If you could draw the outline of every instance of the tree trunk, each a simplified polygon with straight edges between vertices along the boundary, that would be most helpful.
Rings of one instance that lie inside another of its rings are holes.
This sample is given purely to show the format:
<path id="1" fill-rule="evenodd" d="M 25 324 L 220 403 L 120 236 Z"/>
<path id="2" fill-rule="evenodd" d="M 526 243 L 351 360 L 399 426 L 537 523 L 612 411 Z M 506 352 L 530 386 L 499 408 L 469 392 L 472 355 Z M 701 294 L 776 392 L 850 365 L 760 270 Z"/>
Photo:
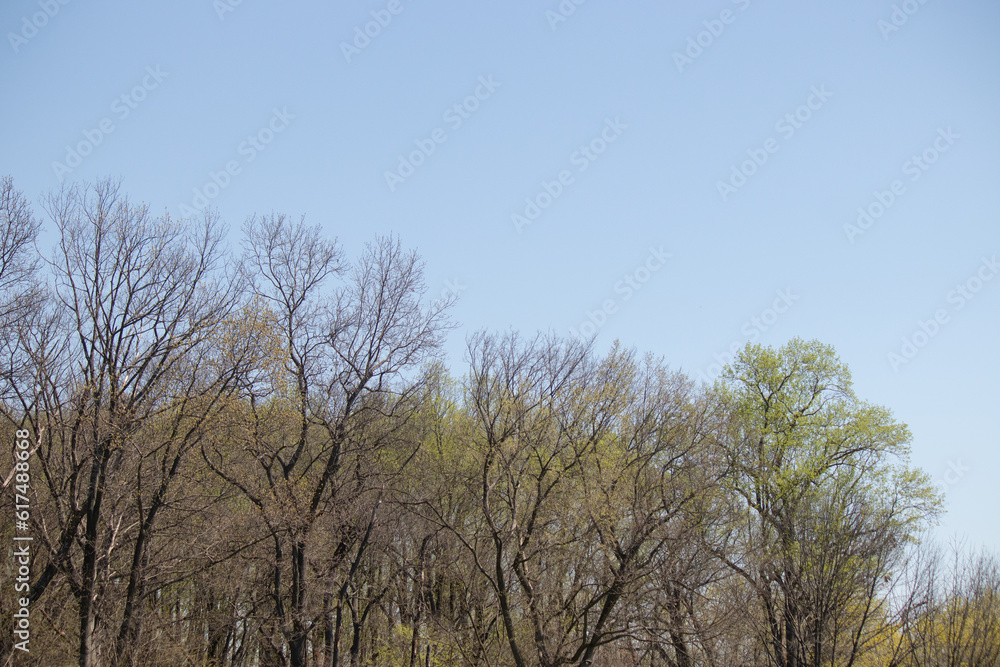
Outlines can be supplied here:
<path id="1" fill-rule="evenodd" d="M 95 627 L 95 613 L 94 606 L 96 594 L 97 554 L 97 537 L 101 513 L 101 506 L 103 498 L 106 469 L 111 455 L 111 450 L 108 443 L 102 443 L 99 447 L 92 465 L 83 547 L 83 562 L 81 570 L 81 588 L 79 598 L 79 667 L 92 667 L 96 664 L 93 655 L 93 635 Z"/>
<path id="2" fill-rule="evenodd" d="M 334 638 L 331 603 L 333 598 L 330 593 L 324 594 L 323 609 L 323 622 L 322 639 L 323 643 L 322 660 L 320 667 L 333 667 L 333 644 Z"/>
<path id="3" fill-rule="evenodd" d="M 341 599 L 338 599 L 335 621 L 332 658 L 330 662 L 332 667 L 339 667 L 340 663 L 340 641 L 342 629 L 343 615 L 343 604 Z"/>
<path id="4" fill-rule="evenodd" d="M 292 631 L 289 643 L 291 667 L 306 667 L 306 649 L 307 629 L 304 624 L 306 600 L 305 543 L 298 538 L 293 542 L 292 551 Z"/>

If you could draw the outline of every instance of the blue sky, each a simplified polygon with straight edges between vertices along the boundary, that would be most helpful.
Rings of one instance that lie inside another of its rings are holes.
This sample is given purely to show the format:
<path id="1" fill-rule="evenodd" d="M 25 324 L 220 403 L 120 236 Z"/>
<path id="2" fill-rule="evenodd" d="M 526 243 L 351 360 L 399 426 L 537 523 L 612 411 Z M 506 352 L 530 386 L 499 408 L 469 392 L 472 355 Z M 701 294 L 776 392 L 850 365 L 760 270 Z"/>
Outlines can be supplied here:
<path id="1" fill-rule="evenodd" d="M 0 169 L 35 203 L 65 182 L 120 175 L 126 193 L 178 218 L 208 203 L 235 229 L 251 213 L 282 212 L 322 224 L 353 255 L 376 234 L 394 232 L 425 258 L 431 293 L 461 292 L 453 315 L 463 324 L 448 343 L 453 367 L 460 368 L 465 335 L 479 328 L 597 332 L 599 349 L 615 341 L 661 355 L 696 378 L 711 379 L 732 348 L 753 340 L 777 346 L 797 335 L 833 344 L 853 371 L 859 395 L 890 409 L 914 431 L 913 459 L 947 489 L 949 511 L 939 532 L 1000 549 L 1000 526 L 989 509 L 1000 506 L 999 278 L 1000 150 L 1000 5 L 984 0 L 846 0 L 836 3 L 767 3 L 757 0 L 663 3 L 384 0 L 346 3 L 185 0 L 169 3 L 10 0 L 2 4 Z"/>

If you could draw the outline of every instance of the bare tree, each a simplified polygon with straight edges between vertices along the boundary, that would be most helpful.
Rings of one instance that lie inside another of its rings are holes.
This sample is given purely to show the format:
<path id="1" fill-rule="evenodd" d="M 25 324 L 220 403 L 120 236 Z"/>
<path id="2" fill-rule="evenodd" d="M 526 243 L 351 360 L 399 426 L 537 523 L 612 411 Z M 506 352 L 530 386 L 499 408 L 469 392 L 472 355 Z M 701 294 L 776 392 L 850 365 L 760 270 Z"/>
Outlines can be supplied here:
<path id="1" fill-rule="evenodd" d="M 899 584 L 900 598 L 897 610 L 898 617 L 890 637 L 891 649 L 881 651 L 885 663 L 897 667 L 936 667 L 993 666 L 1000 665 L 1000 563 L 995 555 L 986 552 L 974 553 L 955 541 L 947 552 L 934 545 L 922 545 L 913 549 L 905 579 Z"/>
<path id="2" fill-rule="evenodd" d="M 37 274 L 41 263 L 34 246 L 40 226 L 23 194 L 15 188 L 11 177 L 0 177 L 0 355 L 4 359 L 0 370 L 0 401 L 11 400 L 16 387 L 22 387 L 30 376 L 23 349 L 21 338 L 26 332 L 25 322 L 37 318 L 43 302 L 43 290 Z"/>
<path id="3" fill-rule="evenodd" d="M 65 314 L 66 344 L 58 383 L 48 382 L 36 418 L 47 437 L 38 458 L 48 492 L 52 523 L 41 526 L 42 539 L 48 550 L 48 562 L 32 585 L 31 599 L 40 599 L 57 573 L 66 577 L 77 601 L 79 612 L 79 664 L 83 667 L 110 660 L 95 643 L 95 622 L 102 582 L 114 549 L 122 542 L 122 520 L 110 521 L 107 510 L 119 511 L 128 488 L 121 483 L 136 450 L 141 460 L 145 444 L 137 440 L 153 420 L 203 392 L 206 384 L 218 391 L 217 383 L 203 376 L 193 381 L 183 374 L 238 299 L 240 290 L 219 275 L 222 228 L 212 215 L 195 225 L 150 217 L 146 207 L 133 204 L 119 193 L 119 184 L 106 179 L 91 186 L 68 188 L 49 198 L 45 205 L 59 232 L 58 251 L 50 263 L 55 275 L 54 295 Z M 136 541 L 131 597 L 140 596 L 138 570 L 145 558 L 145 547 L 160 501 L 142 511 L 142 537 Z M 169 472 L 159 481 L 158 497 L 162 497 L 173 478 Z M 131 634 L 131 619 L 123 621 L 123 643 Z M 164 461 L 183 457 L 183 448 L 173 451 Z"/>
<path id="4" fill-rule="evenodd" d="M 519 666 L 592 665 L 603 647 L 639 637 L 643 623 L 640 604 L 645 580 L 679 553 L 690 526 L 686 512 L 703 487 L 696 472 L 702 435 L 694 426 L 687 397 L 689 385 L 682 375 L 669 372 L 657 360 L 636 361 L 632 353 L 614 349 L 605 359 L 595 359 L 588 346 L 541 337 L 522 342 L 516 334 L 501 337 L 481 333 L 469 341 L 470 372 L 466 393 L 469 429 L 464 447 L 475 454 L 466 489 L 481 512 L 482 524 L 456 525 L 449 523 L 444 512 L 431 507 L 434 516 L 470 550 L 480 576 L 493 588 L 512 662 Z"/>
<path id="5" fill-rule="evenodd" d="M 226 470 L 218 451 L 205 450 L 205 460 L 224 478 L 242 491 L 261 515 L 273 545 L 271 592 L 275 622 L 287 645 L 291 666 L 304 666 L 309 642 L 318 626 L 327 665 L 339 665 L 344 614 L 353 612 L 355 636 L 362 628 L 350 594 L 357 589 L 355 580 L 375 531 L 388 471 L 374 454 L 385 449 L 412 410 L 420 379 L 409 375 L 435 354 L 447 327 L 444 303 L 428 309 L 423 303 L 422 265 L 415 254 L 404 252 L 398 241 L 383 238 L 370 245 L 354 266 L 344 268 L 337 244 L 323 239 L 319 229 L 276 215 L 250 218 L 246 226 L 248 265 L 253 267 L 256 295 L 266 303 L 280 333 L 281 371 L 276 381 L 248 396 L 247 448 L 257 465 L 239 476 Z M 326 286 L 329 279 L 343 275 L 346 283 L 336 292 Z M 357 635 L 352 643 L 352 663 L 356 665 L 360 643 Z"/>

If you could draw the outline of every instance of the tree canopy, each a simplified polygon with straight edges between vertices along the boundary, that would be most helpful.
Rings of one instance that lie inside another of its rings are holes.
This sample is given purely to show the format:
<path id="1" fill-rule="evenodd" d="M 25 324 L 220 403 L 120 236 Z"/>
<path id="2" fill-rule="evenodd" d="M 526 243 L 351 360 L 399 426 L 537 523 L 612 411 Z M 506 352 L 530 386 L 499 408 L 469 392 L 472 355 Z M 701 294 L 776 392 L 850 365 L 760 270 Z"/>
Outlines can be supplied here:
<path id="1" fill-rule="evenodd" d="M 442 352 L 454 299 L 430 300 L 420 257 L 393 237 L 376 237 L 353 259 L 320 227 L 276 213 L 252 216 L 243 224 L 240 250 L 227 247 L 228 231 L 211 212 L 195 222 L 154 217 L 110 180 L 64 189 L 44 202 L 58 242 L 48 256 L 33 250 L 41 225 L 9 178 L 0 181 L 0 328 L 3 348 L 0 427 L 8 441 L 26 443 L 2 451 L 4 513 L 30 505 L 31 565 L 24 595 L 30 599 L 31 652 L 18 650 L 9 632 L 0 636 L 1 657 L 18 665 L 284 667 L 477 665 L 531 667 L 606 665 L 830 667 L 1000 664 L 1000 608 L 995 557 L 956 551 L 952 567 L 920 540 L 942 510 L 942 499 L 926 474 L 909 463 L 910 432 L 888 409 L 856 396 L 848 367 L 828 344 L 795 338 L 779 348 L 748 344 L 712 386 L 699 385 L 657 355 L 548 334 L 480 331 L 467 336 L 465 366 L 447 369 Z M 0 595 L 0 615 L 11 628 L 22 602 Z"/>

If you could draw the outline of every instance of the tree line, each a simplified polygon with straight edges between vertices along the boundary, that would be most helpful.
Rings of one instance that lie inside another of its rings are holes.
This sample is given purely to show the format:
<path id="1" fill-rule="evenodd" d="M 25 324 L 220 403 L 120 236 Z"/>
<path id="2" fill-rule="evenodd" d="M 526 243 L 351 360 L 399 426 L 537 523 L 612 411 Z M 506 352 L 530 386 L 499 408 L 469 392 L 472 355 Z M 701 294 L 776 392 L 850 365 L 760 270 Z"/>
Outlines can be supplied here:
<path id="1" fill-rule="evenodd" d="M 885 408 L 857 397 L 848 368 L 829 345 L 795 338 L 779 349 L 748 344 L 713 386 L 698 385 L 659 358 L 615 345 L 602 354 L 591 341 L 483 330 L 467 337 L 465 365 L 455 374 L 441 360 L 453 299 L 428 300 L 422 260 L 393 237 L 376 237 L 353 259 L 319 227 L 278 214 L 250 216 L 235 247 L 215 212 L 193 221 L 154 216 L 109 180 L 66 187 L 41 202 L 55 243 L 50 251 L 36 247 L 42 225 L 10 177 L 0 180 L 0 420 L 3 517 L 15 515 L 15 432 L 30 432 L 31 652 L 17 650 L 11 631 L 0 632 L 0 658 L 13 665 L 260 667 L 602 666 L 947 667 L 1000 665 L 1000 563 L 993 554 L 934 547 L 921 540 L 942 510 L 942 498 L 925 473 L 909 464 L 910 431 Z M 14 628 L 16 564 L 8 547 L 0 614 L 5 628 Z M 3 521 L 3 543 L 13 545 L 14 525 Z"/>

